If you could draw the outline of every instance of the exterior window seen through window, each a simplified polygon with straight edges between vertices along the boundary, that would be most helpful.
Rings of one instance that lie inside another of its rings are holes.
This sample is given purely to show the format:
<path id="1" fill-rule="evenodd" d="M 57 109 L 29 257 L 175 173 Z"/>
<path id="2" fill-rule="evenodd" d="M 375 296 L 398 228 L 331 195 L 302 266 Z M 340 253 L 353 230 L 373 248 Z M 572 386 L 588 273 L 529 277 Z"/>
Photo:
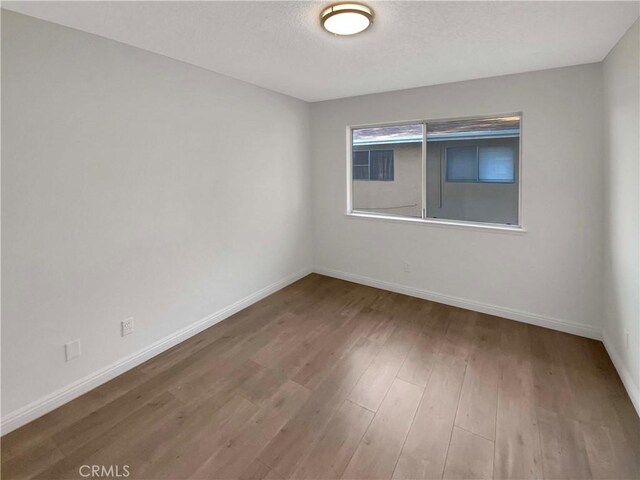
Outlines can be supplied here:
<path id="1" fill-rule="evenodd" d="M 394 181 L 394 161 L 393 150 L 362 150 L 354 152 L 353 159 L 353 180 L 382 181 Z"/>

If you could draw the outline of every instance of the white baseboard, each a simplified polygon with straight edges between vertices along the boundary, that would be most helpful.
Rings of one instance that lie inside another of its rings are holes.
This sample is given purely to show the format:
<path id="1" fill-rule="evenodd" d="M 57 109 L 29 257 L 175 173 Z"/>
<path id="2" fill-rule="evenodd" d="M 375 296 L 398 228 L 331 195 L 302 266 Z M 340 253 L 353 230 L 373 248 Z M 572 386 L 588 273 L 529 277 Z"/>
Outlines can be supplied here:
<path id="1" fill-rule="evenodd" d="M 626 367 L 621 357 L 606 334 L 607 333 L 603 333 L 603 343 L 607 352 L 613 363 L 638 414 L 640 416 L 640 387 L 636 383 L 628 369 Z"/>
<path id="2" fill-rule="evenodd" d="M 289 276 L 263 288 L 216 312 L 140 350 L 77 381 L 8 414 L 2 418 L 0 430 L 3 435 L 47 413 L 108 381 L 204 330 L 311 273 L 312 269 L 305 269 Z"/>
<path id="3" fill-rule="evenodd" d="M 577 335 L 598 340 L 602 340 L 601 329 L 565 320 L 561 320 L 532 313 L 484 303 L 407 286 L 391 282 L 382 281 L 368 277 L 316 266 L 314 272 L 324 275 L 348 281 L 436 302 L 506 318 L 526 323 Z"/>

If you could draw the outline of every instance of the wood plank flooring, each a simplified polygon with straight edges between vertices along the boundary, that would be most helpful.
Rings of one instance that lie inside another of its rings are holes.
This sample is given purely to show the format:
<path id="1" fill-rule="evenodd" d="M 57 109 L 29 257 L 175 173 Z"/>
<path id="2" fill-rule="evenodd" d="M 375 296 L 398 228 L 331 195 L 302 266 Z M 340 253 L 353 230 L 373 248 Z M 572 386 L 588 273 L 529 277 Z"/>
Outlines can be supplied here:
<path id="1" fill-rule="evenodd" d="M 7 479 L 81 479 L 81 465 L 128 468 L 130 479 L 528 479 L 640 479 L 640 421 L 601 343 L 591 340 L 312 274 L 102 386 L 2 438 L 2 478 Z"/>

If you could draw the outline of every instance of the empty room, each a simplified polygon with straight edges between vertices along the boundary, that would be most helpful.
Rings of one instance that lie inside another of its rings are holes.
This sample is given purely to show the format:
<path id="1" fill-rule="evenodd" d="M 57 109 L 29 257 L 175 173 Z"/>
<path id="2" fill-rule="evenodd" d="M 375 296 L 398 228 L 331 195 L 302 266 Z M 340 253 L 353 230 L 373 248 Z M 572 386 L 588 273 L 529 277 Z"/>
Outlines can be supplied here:
<path id="1" fill-rule="evenodd" d="M 640 479 L 640 1 L 230 1 L 9 1 L 1 3 L 1 475 L 4 480 L 160 479 L 187 480 Z"/>

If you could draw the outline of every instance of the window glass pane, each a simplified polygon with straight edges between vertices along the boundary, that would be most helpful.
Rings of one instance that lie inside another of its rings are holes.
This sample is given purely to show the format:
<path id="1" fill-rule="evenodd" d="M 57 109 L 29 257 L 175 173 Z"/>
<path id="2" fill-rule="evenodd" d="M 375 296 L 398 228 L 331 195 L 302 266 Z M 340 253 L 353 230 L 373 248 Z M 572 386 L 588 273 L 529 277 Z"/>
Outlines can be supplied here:
<path id="1" fill-rule="evenodd" d="M 353 154 L 353 165 L 368 166 L 369 162 L 369 152 L 365 150 L 366 151 L 354 151 Z"/>
<path id="2" fill-rule="evenodd" d="M 353 180 L 369 180 L 369 167 L 367 166 L 360 166 L 354 165 L 353 168 Z"/>
<path id="3" fill-rule="evenodd" d="M 399 216 L 421 217 L 422 211 L 422 146 L 423 124 L 412 124 L 353 129 L 352 134 L 352 158 L 353 162 L 352 205 L 353 211 Z M 371 168 L 366 173 L 369 181 L 360 181 L 365 167 L 359 165 L 365 155 L 365 151 Z"/>
<path id="4" fill-rule="evenodd" d="M 510 146 L 481 146 L 479 149 L 479 180 L 483 182 L 514 182 L 514 152 Z"/>
<path id="5" fill-rule="evenodd" d="M 393 150 L 372 150 L 370 153 L 370 180 L 389 181 L 394 181 L 394 161 Z"/>
<path id="6" fill-rule="evenodd" d="M 474 145 L 471 146 L 451 147 L 446 147 L 447 179 L 448 182 L 473 182 L 477 181 L 478 174 L 477 151 L 477 147 Z"/>
<path id="7" fill-rule="evenodd" d="M 427 208 L 426 217 L 431 218 L 486 223 L 517 225 L 519 221 L 518 216 L 519 189 L 518 174 L 518 161 L 520 133 L 520 116 L 506 116 L 432 122 L 427 122 L 427 173 L 426 184 Z"/>

